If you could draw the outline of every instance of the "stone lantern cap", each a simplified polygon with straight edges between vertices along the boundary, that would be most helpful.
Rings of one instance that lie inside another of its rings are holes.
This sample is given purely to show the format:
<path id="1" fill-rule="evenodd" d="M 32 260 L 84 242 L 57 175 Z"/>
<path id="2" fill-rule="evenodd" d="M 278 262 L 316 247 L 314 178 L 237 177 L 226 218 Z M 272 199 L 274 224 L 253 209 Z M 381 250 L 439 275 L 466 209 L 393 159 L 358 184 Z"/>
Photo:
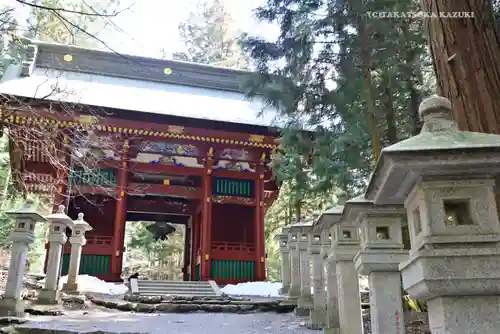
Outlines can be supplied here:
<path id="1" fill-rule="evenodd" d="M 373 201 L 365 198 L 365 195 L 361 195 L 346 202 L 346 204 L 342 218 L 342 222 L 349 223 L 357 223 L 358 217 L 362 214 L 377 214 L 400 215 L 405 215 L 405 208 L 401 205 L 374 205 Z"/>
<path id="2" fill-rule="evenodd" d="M 60 205 L 57 212 L 50 215 L 46 216 L 46 220 L 51 222 L 52 223 L 57 223 L 66 225 L 67 227 L 71 227 L 73 226 L 73 222 L 71 218 L 64 213 L 65 207 L 62 205 Z"/>
<path id="3" fill-rule="evenodd" d="M 299 222 L 288 226 L 290 229 L 290 233 L 303 233 L 307 234 L 310 232 L 313 225 L 313 222 Z"/>
<path id="4" fill-rule="evenodd" d="M 288 234 L 283 233 L 279 233 L 275 235 L 274 240 L 280 242 L 280 244 L 284 241 L 288 241 Z"/>
<path id="5" fill-rule="evenodd" d="M 31 220 L 35 222 L 45 222 L 48 220 L 47 219 L 40 215 L 37 211 L 37 207 L 34 201 L 32 200 L 27 200 L 24 205 L 24 206 L 17 210 L 4 212 L 6 215 L 11 218 L 19 220 Z"/>
<path id="6" fill-rule="evenodd" d="M 84 215 L 83 213 L 79 213 L 77 218 L 72 224 L 72 230 L 74 231 L 81 232 L 85 232 L 93 230 L 92 226 L 83 219 Z"/>
<path id="7" fill-rule="evenodd" d="M 500 135 L 471 132 L 458 130 L 457 124 L 454 120 L 450 101 L 444 97 L 434 96 L 423 101 L 419 108 L 419 114 L 424 123 L 420 134 L 385 148 L 382 151 L 372 176 L 366 192 L 366 198 L 372 200 L 377 204 L 402 204 L 418 178 L 427 176 L 458 177 L 465 174 L 469 177 L 476 175 L 483 177 L 487 175 L 495 176 L 500 174 Z"/>
<path id="8" fill-rule="evenodd" d="M 323 212 L 318 219 L 314 222 L 313 227 L 313 232 L 319 232 L 323 230 L 327 230 L 331 228 L 333 224 L 338 223 L 342 216 L 344 209 L 344 205 L 339 204 Z"/>
<path id="9" fill-rule="evenodd" d="M 361 195 L 347 201 L 344 208 L 343 214 L 340 220 L 341 223 L 346 223 L 351 224 L 355 222 L 359 213 L 366 210 L 374 207 L 373 201 L 366 199 L 365 195 Z"/>
<path id="10" fill-rule="evenodd" d="M 282 233 L 278 233 L 280 234 L 276 234 L 274 238 L 275 241 L 278 241 L 281 252 L 282 251 L 286 249 L 287 249 L 288 244 L 289 240 L 288 241 L 289 237 L 288 234 Z"/>

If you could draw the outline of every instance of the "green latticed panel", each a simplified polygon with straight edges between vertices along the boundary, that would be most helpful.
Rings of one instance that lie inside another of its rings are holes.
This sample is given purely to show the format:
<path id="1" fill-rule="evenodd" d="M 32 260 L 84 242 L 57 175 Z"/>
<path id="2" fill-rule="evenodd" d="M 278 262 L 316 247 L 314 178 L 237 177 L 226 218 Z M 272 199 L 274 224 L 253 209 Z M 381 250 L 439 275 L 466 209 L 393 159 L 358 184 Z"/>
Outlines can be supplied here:
<path id="1" fill-rule="evenodd" d="M 110 261 L 111 257 L 108 255 L 98 255 L 82 254 L 81 259 L 80 265 L 79 274 L 95 275 L 104 274 L 110 274 Z M 62 275 L 67 275 L 69 268 L 70 254 L 63 254 L 62 271 Z"/>
<path id="2" fill-rule="evenodd" d="M 213 195 L 226 196 L 251 197 L 255 196 L 254 195 L 254 181 L 252 180 L 233 179 L 229 178 L 213 177 L 212 180 L 212 191 Z"/>
<path id="3" fill-rule="evenodd" d="M 254 280 L 255 276 L 255 261 L 230 260 L 211 260 L 211 269 L 212 279 L 215 280 L 219 279 L 222 280 L 250 281 Z"/>
<path id="4" fill-rule="evenodd" d="M 115 187 L 117 183 L 117 173 L 115 169 L 108 168 L 106 169 L 88 169 L 76 168 L 70 172 L 70 183 L 77 185 L 102 186 L 107 187 Z"/>

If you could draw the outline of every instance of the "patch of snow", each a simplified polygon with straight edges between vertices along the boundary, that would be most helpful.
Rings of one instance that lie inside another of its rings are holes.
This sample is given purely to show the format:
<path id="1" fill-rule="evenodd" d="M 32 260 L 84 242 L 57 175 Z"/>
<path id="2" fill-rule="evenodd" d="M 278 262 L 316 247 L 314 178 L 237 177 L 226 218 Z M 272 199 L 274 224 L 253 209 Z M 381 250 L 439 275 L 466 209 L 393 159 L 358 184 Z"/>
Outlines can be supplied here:
<path id="1" fill-rule="evenodd" d="M 238 295 L 255 296 L 276 297 L 280 297 L 279 291 L 282 286 L 282 283 L 262 282 L 247 282 L 245 283 L 240 283 L 236 285 L 232 285 L 230 284 L 221 289 L 221 292 L 225 293 L 229 295 Z"/>
<path id="2" fill-rule="evenodd" d="M 231 295 L 261 296 L 270 297 L 279 297 L 280 295 L 279 291 L 283 285 L 279 282 L 274 283 L 270 282 L 247 282 L 245 283 L 240 283 L 236 285 L 227 285 L 221 289 L 221 292 Z M 368 277 L 366 276 L 359 275 L 359 286 L 360 292 L 368 292 L 369 288 Z M 311 287 L 311 293 L 314 294 L 314 289 L 315 288 Z M 325 290 L 327 288 L 325 285 Z"/>
<path id="3" fill-rule="evenodd" d="M 366 276 L 359 275 L 359 288 L 361 292 L 368 292 L 369 290 L 369 286 L 368 277 Z"/>
<path id="4" fill-rule="evenodd" d="M 115 295 L 122 295 L 128 292 L 128 288 L 123 284 L 117 284 L 103 281 L 95 277 L 87 275 L 79 275 L 77 279 L 78 286 L 80 292 L 89 292 L 102 294 Z M 62 289 L 63 284 L 67 282 L 67 276 L 62 276 L 59 281 L 59 288 Z"/>

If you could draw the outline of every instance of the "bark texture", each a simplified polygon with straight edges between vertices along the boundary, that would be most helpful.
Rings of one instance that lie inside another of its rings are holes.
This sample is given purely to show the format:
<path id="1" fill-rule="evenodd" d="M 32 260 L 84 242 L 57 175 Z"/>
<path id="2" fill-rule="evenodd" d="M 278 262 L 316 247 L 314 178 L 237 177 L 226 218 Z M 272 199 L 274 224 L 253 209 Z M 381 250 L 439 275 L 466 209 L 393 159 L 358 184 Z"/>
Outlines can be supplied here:
<path id="1" fill-rule="evenodd" d="M 438 85 L 441 95 L 449 98 L 452 103 L 454 115 L 461 129 L 471 131 L 500 134 L 500 42 L 496 32 L 496 24 L 493 16 L 491 0 L 420 0 L 424 11 L 437 14 L 442 13 L 472 12 L 475 18 L 432 18 L 427 20 L 427 24 L 431 52 L 434 60 Z"/>

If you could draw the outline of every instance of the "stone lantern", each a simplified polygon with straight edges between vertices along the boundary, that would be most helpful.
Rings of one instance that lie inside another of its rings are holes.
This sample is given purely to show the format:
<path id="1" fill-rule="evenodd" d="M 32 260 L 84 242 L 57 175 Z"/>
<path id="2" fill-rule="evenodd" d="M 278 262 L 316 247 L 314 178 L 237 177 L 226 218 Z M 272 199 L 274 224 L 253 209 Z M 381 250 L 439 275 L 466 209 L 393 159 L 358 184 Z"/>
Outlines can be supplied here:
<path id="1" fill-rule="evenodd" d="M 339 202 L 339 204 L 332 208 L 323 212 L 314 225 L 314 230 L 319 229 L 323 230 L 325 243 L 323 245 L 324 258 L 326 259 L 326 277 L 327 293 L 326 298 L 327 302 L 326 323 L 324 329 L 324 333 L 338 333 L 340 330 L 338 300 L 338 288 L 337 281 L 336 264 L 331 247 L 332 243 L 332 227 L 340 221 L 344 207 L 343 202 Z"/>
<path id="2" fill-rule="evenodd" d="M 310 323 L 307 325 L 312 329 L 321 329 L 325 327 L 326 317 L 326 299 L 324 267 L 324 253 L 323 255 L 325 239 L 324 241 L 325 233 L 319 228 L 313 228 L 309 236 L 309 247 L 308 249 L 310 258 L 312 263 L 313 307 L 310 313 Z"/>
<path id="3" fill-rule="evenodd" d="M 86 244 L 85 233 L 92 230 L 92 226 L 83 219 L 84 214 L 79 212 L 77 220 L 74 221 L 71 227 L 72 229 L 72 236 L 70 237 L 71 249 L 70 263 L 69 267 L 68 276 L 67 282 L 63 286 L 63 291 L 69 293 L 78 293 L 78 289 L 77 278 L 78 277 L 81 259 L 82 247 Z"/>
<path id="4" fill-rule="evenodd" d="M 292 233 L 290 227 L 288 226 L 282 229 L 282 233 L 287 234 L 288 236 L 288 242 L 290 265 L 290 270 L 291 274 L 290 279 L 290 286 L 288 294 L 290 299 L 297 299 L 300 295 L 300 261 L 299 252 L 297 248 L 298 240 L 296 233 Z"/>
<path id="5" fill-rule="evenodd" d="M 368 276 L 369 283 L 371 328 L 374 333 L 388 333 L 401 334 L 405 331 L 404 327 L 402 297 L 402 287 L 399 264 L 408 259 L 408 251 L 404 250 L 402 235 L 402 222 L 404 218 L 404 206 L 390 205 L 375 206 L 371 200 L 365 200 L 364 195 L 352 200 L 344 212 L 346 220 L 356 222 L 360 229 L 361 250 L 354 259 L 355 266 L 359 274 Z"/>
<path id="6" fill-rule="evenodd" d="M 37 211 L 34 201 L 28 200 L 21 209 L 14 211 L 6 212 L 7 216 L 15 220 L 15 225 L 9 239 L 12 241 L 11 254 L 11 258 L 9 267 L 8 276 L 3 299 L 0 300 L 0 315 L 5 316 L 24 316 L 24 303 L 21 299 L 22 286 L 29 249 L 29 245 L 33 243 L 35 239 L 35 224 L 38 222 L 43 222 L 46 220 Z"/>
<path id="7" fill-rule="evenodd" d="M 400 264 L 404 288 L 414 298 L 427 302 L 431 333 L 476 333 L 489 334 L 498 333 L 500 322 L 497 310 L 500 303 L 500 227 L 495 196 L 495 184 L 500 174 L 500 135 L 459 131 L 456 123 L 453 119 L 450 101 L 442 97 L 431 97 L 420 104 L 419 113 L 424 122 L 421 134 L 383 149 L 365 196 L 377 205 L 404 203 L 409 224 L 411 247 L 408 260 Z"/>
<path id="8" fill-rule="evenodd" d="M 279 244 L 279 249 L 281 261 L 282 287 L 280 293 L 283 294 L 287 294 L 289 290 L 290 286 L 291 273 L 290 264 L 290 251 L 288 245 L 288 235 L 284 233 L 280 233 L 275 236 L 275 240 L 277 240 Z"/>
<path id="9" fill-rule="evenodd" d="M 50 244 L 48 254 L 47 271 L 44 288 L 40 292 L 38 300 L 40 303 L 47 304 L 54 304 L 59 302 L 59 292 L 58 281 L 60 270 L 63 246 L 67 242 L 66 229 L 73 226 L 73 220 L 64 213 L 65 207 L 60 205 L 57 212 L 46 217 L 46 218 L 50 223 L 50 231 L 48 240 Z"/>
<path id="10" fill-rule="evenodd" d="M 310 283 L 311 275 L 310 261 L 308 252 L 309 238 L 309 233 L 313 224 L 305 221 L 290 225 L 290 233 L 296 235 L 296 248 L 299 254 L 300 268 L 300 295 L 297 301 L 297 307 L 295 310 L 296 315 L 301 316 L 309 316 L 310 310 L 312 307 L 311 282 Z"/>
<path id="11" fill-rule="evenodd" d="M 336 263 L 336 267 L 338 290 L 339 318 L 341 331 L 347 333 L 362 333 L 362 326 L 361 307 L 358 274 L 353 261 L 355 257 L 360 250 L 360 243 L 359 228 L 354 221 L 347 219 L 345 212 L 351 204 L 359 199 L 357 197 L 346 202 L 343 209 L 343 214 L 339 222 L 332 226 L 332 241 L 331 254 L 332 260 Z"/>

